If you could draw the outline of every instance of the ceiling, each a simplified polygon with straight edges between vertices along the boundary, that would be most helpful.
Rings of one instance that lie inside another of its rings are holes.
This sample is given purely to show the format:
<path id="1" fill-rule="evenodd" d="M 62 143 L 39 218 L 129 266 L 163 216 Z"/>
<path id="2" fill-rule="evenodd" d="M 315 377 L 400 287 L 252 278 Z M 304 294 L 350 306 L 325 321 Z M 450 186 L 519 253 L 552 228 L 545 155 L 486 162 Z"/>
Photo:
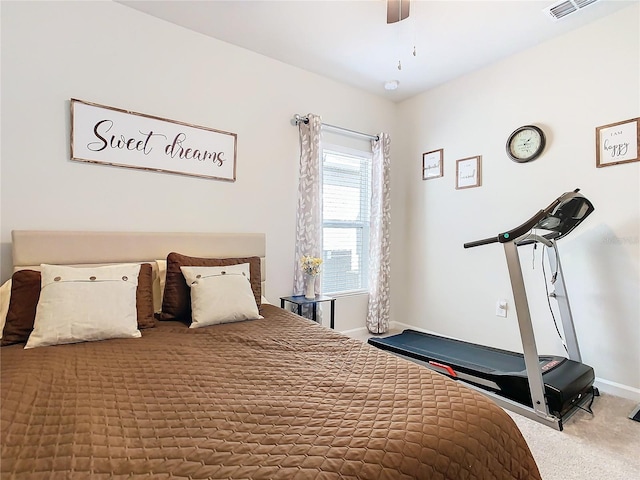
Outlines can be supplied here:
<path id="1" fill-rule="evenodd" d="M 395 24 L 386 24 L 386 0 L 312 0 L 282 1 L 266 0 L 204 1 L 182 0 L 116 0 L 117 2 L 153 16 L 232 44 L 396 101 L 401 101 L 471 71 L 478 69 L 619 10 L 639 0 L 600 0 L 557 21 L 553 20 L 542 11 L 557 0 L 445 1 L 412 0 L 409 18 Z M 385 90 L 384 83 L 396 79 L 400 86 L 394 91 Z"/>

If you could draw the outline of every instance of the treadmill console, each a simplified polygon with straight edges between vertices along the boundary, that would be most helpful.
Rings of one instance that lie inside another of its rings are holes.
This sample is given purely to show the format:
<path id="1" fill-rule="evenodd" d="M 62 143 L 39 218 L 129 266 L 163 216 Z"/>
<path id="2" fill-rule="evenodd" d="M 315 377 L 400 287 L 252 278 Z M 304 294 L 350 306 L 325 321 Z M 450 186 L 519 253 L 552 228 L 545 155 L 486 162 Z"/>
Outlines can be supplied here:
<path id="1" fill-rule="evenodd" d="M 544 236 L 556 240 L 565 236 L 573 230 L 578 225 L 590 214 L 594 211 L 594 207 L 590 201 L 576 191 L 565 194 L 552 204 L 551 209 L 533 228 L 547 230 L 554 233 Z"/>
<path id="2" fill-rule="evenodd" d="M 464 249 L 497 242 L 504 243 L 516 241 L 520 246 L 533 241 L 524 239 L 525 235 L 535 229 L 545 230 L 550 232 L 541 236 L 551 240 L 556 240 L 567 235 L 589 215 L 595 210 L 592 203 L 577 190 L 565 193 L 552 202 L 549 206 L 538 212 L 528 220 L 519 226 L 505 232 L 501 233 L 496 236 L 470 242 L 464 244 Z"/>

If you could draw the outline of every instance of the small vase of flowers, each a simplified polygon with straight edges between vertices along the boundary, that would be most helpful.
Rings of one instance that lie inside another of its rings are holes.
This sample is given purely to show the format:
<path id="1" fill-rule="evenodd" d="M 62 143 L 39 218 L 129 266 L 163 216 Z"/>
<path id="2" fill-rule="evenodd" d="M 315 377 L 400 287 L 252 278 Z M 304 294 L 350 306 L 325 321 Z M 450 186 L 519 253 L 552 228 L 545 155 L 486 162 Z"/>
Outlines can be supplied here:
<path id="1" fill-rule="evenodd" d="M 305 298 L 310 300 L 315 298 L 315 281 L 316 277 L 321 271 L 320 267 L 323 261 L 321 258 L 309 256 L 303 256 L 300 261 L 302 270 L 305 275 Z"/>

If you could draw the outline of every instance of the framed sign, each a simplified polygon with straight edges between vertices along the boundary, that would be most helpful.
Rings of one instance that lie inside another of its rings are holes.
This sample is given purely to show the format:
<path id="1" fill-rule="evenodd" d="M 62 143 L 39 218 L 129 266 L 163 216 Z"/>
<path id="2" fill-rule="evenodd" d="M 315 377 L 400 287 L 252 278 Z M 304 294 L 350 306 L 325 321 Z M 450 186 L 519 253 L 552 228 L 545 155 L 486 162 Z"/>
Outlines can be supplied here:
<path id="1" fill-rule="evenodd" d="M 640 118 L 636 118 L 607 125 L 596 128 L 596 168 L 638 161 L 640 160 Z"/>
<path id="2" fill-rule="evenodd" d="M 440 149 L 429 152 L 423 153 L 422 168 L 423 176 L 423 180 L 441 177 L 443 176 L 443 149 Z"/>
<path id="3" fill-rule="evenodd" d="M 166 172 L 229 181 L 236 181 L 236 156 L 237 138 L 236 134 L 214 129 L 77 100 L 71 98 L 71 160 L 148 170 Z"/>
<path id="4" fill-rule="evenodd" d="M 464 158 L 456 161 L 456 189 L 461 189 L 477 187 L 481 185 L 481 156 L 476 156 L 472 157 Z"/>

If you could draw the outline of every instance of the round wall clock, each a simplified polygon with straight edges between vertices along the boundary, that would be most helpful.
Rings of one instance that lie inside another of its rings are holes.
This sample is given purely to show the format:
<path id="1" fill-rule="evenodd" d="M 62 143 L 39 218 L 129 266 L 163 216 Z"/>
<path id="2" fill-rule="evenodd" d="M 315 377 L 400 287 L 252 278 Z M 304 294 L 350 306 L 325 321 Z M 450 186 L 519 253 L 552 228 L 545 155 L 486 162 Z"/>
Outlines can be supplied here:
<path id="1" fill-rule="evenodd" d="M 506 145 L 506 151 L 509 157 L 514 161 L 519 163 L 523 163 L 531 161 L 539 157 L 542 153 L 544 149 L 546 141 L 544 132 L 538 127 L 531 125 L 527 125 L 518 128 L 509 136 Z"/>

